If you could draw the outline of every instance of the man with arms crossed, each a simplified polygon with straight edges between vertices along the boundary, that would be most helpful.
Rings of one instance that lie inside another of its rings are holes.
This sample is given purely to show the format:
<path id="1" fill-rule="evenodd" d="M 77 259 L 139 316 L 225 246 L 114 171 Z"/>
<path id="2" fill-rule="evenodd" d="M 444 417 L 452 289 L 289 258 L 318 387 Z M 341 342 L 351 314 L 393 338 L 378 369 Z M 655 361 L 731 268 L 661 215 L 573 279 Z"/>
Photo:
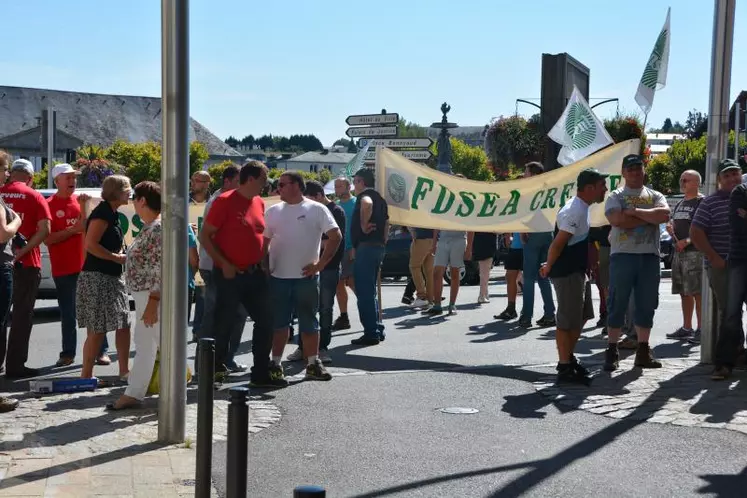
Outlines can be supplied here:
<path id="1" fill-rule="evenodd" d="M 579 174 L 577 180 L 577 195 L 561 208 L 557 216 L 555 237 L 549 248 L 547 261 L 541 265 L 540 273 L 543 278 L 550 277 L 556 292 L 558 304 L 556 318 L 557 324 L 556 341 L 559 358 L 557 369 L 559 382 L 589 382 L 588 371 L 580 365 L 574 355 L 574 350 L 586 320 L 594 316 L 592 301 L 586 285 L 586 274 L 588 262 L 588 237 L 590 225 L 589 208 L 591 204 L 604 202 L 607 176 L 594 169 L 586 169 Z"/>
<path id="2" fill-rule="evenodd" d="M 658 306 L 658 294 L 660 278 L 660 224 L 668 222 L 670 211 L 663 194 L 644 186 L 643 161 L 639 155 L 631 154 L 622 159 L 622 175 L 625 180 L 625 186 L 617 189 L 610 194 L 605 205 L 605 214 L 611 226 L 610 287 L 608 321 L 608 348 L 605 355 L 604 371 L 613 371 L 619 367 L 618 343 L 631 293 L 634 293 L 635 305 L 634 324 L 637 332 L 638 344 L 635 359 L 635 366 L 645 368 L 659 368 L 663 365 L 653 358 L 649 345 L 649 339 L 655 311 Z"/>

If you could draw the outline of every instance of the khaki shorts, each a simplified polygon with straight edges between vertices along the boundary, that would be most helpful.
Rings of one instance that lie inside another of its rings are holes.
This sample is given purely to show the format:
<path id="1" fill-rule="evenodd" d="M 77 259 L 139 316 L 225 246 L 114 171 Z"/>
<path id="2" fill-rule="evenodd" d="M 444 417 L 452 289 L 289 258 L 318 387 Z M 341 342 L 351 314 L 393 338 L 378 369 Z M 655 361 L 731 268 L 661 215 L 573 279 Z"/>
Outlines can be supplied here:
<path id="1" fill-rule="evenodd" d="M 703 255 L 698 251 L 675 252 L 673 259 L 672 266 L 672 294 L 690 296 L 701 294 L 701 290 L 703 270 Z"/>
<path id="2" fill-rule="evenodd" d="M 591 286 L 587 284 L 586 275 L 579 273 L 574 273 L 564 277 L 552 278 L 552 283 L 555 289 L 557 300 L 556 322 L 558 329 L 573 331 L 580 331 L 583 327 L 586 321 L 594 317 L 593 303 L 591 297 Z"/>
<path id="3" fill-rule="evenodd" d="M 340 280 L 344 280 L 353 277 L 353 272 L 354 260 L 351 256 L 353 249 L 350 249 L 345 251 L 342 259 L 341 266 Z"/>

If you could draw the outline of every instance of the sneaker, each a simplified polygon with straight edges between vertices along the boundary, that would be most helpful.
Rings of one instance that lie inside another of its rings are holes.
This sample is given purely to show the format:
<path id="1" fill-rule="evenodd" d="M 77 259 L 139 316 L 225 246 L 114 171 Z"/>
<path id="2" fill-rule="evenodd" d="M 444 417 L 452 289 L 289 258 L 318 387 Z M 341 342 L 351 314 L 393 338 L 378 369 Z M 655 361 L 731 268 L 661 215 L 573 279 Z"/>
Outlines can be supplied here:
<path id="1" fill-rule="evenodd" d="M 26 378 L 35 377 L 41 374 L 39 370 L 23 366 L 20 370 L 14 371 L 10 371 L 10 370 L 6 372 L 6 379 L 22 379 Z"/>
<path id="2" fill-rule="evenodd" d="M 371 346 L 380 344 L 380 339 L 377 337 L 369 337 L 364 334 L 360 337 L 356 339 L 351 340 L 351 345 L 364 346 Z"/>
<path id="3" fill-rule="evenodd" d="M 572 356 L 572 359 L 571 364 L 576 372 L 584 376 L 589 376 L 590 374 L 589 370 L 579 362 L 575 356 Z"/>
<path id="4" fill-rule="evenodd" d="M 406 305 L 410 305 L 412 304 L 414 300 L 412 297 L 408 296 L 403 296 L 401 300 L 401 303 Z"/>
<path id="5" fill-rule="evenodd" d="M 603 366 L 603 370 L 609 372 L 617 370 L 619 367 L 619 353 L 618 349 L 616 345 L 609 345 L 605 353 L 605 361 Z"/>
<path id="6" fill-rule="evenodd" d="M 268 373 L 266 376 L 258 376 L 252 375 L 249 383 L 249 387 L 260 388 L 280 388 L 287 387 L 289 383 L 284 377 L 280 378 L 273 378 L 271 374 Z"/>
<path id="7" fill-rule="evenodd" d="M 556 381 L 558 384 L 565 383 L 569 383 L 589 385 L 591 380 L 588 376 L 575 369 L 572 364 L 559 365 L 557 368 L 557 377 Z"/>
<path id="8" fill-rule="evenodd" d="M 225 382 L 228 377 L 229 372 L 227 371 L 229 370 L 216 370 L 215 374 L 214 375 L 214 383 L 217 384 L 221 384 Z"/>
<path id="9" fill-rule="evenodd" d="M 302 349 L 299 347 L 289 355 L 287 356 L 286 361 L 293 362 L 302 361 L 304 358 Z"/>
<path id="10" fill-rule="evenodd" d="M 681 327 L 673 332 L 666 334 L 666 337 L 672 339 L 688 339 L 693 335 L 694 331 L 692 329 L 688 329 Z"/>
<path id="11" fill-rule="evenodd" d="M 661 368 L 663 364 L 654 358 L 650 347 L 648 343 L 641 342 L 637 348 L 635 357 L 634 366 L 644 368 Z"/>
<path id="12" fill-rule="evenodd" d="M 630 337 L 626 337 L 618 343 L 618 349 L 635 350 L 638 348 L 639 344 L 637 339 Z"/>
<path id="13" fill-rule="evenodd" d="M 532 326 L 531 318 L 529 318 L 523 317 L 519 319 L 517 323 L 519 327 L 526 328 L 531 328 Z"/>
<path id="14" fill-rule="evenodd" d="M 283 367 L 271 361 L 268 368 L 269 379 L 273 386 L 284 387 L 288 385 L 288 382 L 284 375 Z"/>
<path id="15" fill-rule="evenodd" d="M 544 316 L 536 322 L 537 326 L 544 327 L 552 327 L 556 325 L 556 321 L 554 316 Z"/>
<path id="16" fill-rule="evenodd" d="M 447 309 L 447 314 L 450 315 L 455 315 L 458 313 L 454 304 L 450 304 Z"/>
<path id="17" fill-rule="evenodd" d="M 350 329 L 351 327 L 348 316 L 346 315 L 340 315 L 335 321 L 333 325 L 333 331 L 337 331 Z"/>
<path id="18" fill-rule="evenodd" d="M 226 366 L 229 372 L 233 373 L 237 373 L 244 372 L 248 370 L 248 366 L 246 365 L 240 364 L 235 361 L 236 360 L 231 360 Z"/>
<path id="19" fill-rule="evenodd" d="M 514 307 L 507 307 L 502 313 L 498 315 L 494 315 L 494 318 L 500 320 L 509 320 L 514 319 L 518 316 L 516 311 Z"/>
<path id="20" fill-rule="evenodd" d="M 597 328 L 604 327 L 606 326 L 607 316 L 606 314 L 602 314 L 597 322 L 595 326 Z"/>
<path id="21" fill-rule="evenodd" d="M 479 296 L 477 302 L 479 304 L 483 304 L 488 303 L 490 302 L 488 297 L 483 296 Z"/>
<path id="22" fill-rule="evenodd" d="M 724 366 L 716 367 L 711 374 L 711 379 L 715 381 L 719 381 L 724 380 L 731 376 L 731 368 Z"/>
<path id="23" fill-rule="evenodd" d="M 60 357 L 56 363 L 55 362 L 55 367 L 64 367 L 72 365 L 75 361 L 73 357 Z"/>
<path id="24" fill-rule="evenodd" d="M 324 350 L 320 350 L 319 355 L 319 360 L 323 363 L 321 364 L 327 365 L 332 363 L 332 359 L 329 355 L 328 351 Z"/>
<path id="25" fill-rule="evenodd" d="M 439 305 L 435 305 L 422 312 L 422 314 L 429 316 L 435 316 L 440 315 L 444 312 L 443 311 L 442 307 Z"/>
<path id="26" fill-rule="evenodd" d="M 690 337 L 687 341 L 688 343 L 694 345 L 700 345 L 701 343 L 701 331 L 700 329 L 696 329 L 693 333 L 691 339 Z"/>
<path id="27" fill-rule="evenodd" d="M 0 396 L 0 413 L 4 413 L 12 411 L 16 409 L 19 403 L 18 399 L 9 398 L 4 396 Z"/>
<path id="28" fill-rule="evenodd" d="M 107 366 L 111 364 L 111 360 L 107 353 L 102 353 L 96 360 L 96 365 Z"/>
<path id="29" fill-rule="evenodd" d="M 311 364 L 307 365 L 304 379 L 307 380 L 328 381 L 332 379 L 332 376 L 326 369 L 322 364 L 322 362 L 317 360 L 316 362 Z"/>
<path id="30" fill-rule="evenodd" d="M 423 299 L 417 298 L 410 305 L 411 307 L 416 308 L 422 308 L 426 307 L 430 304 L 429 301 Z"/>

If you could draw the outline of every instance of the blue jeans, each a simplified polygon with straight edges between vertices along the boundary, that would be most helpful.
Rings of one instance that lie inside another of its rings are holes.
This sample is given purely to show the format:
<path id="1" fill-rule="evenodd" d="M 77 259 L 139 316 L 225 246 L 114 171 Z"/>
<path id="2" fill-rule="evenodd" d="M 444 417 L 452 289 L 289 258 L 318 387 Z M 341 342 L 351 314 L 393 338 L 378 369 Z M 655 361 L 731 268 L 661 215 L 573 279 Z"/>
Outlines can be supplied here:
<path id="1" fill-rule="evenodd" d="M 329 269 L 325 269 L 320 273 L 319 290 L 319 312 L 320 334 L 320 350 L 327 350 L 331 341 L 333 318 L 333 312 L 336 295 L 336 291 L 340 275 L 340 271 L 339 267 Z"/>
<path id="2" fill-rule="evenodd" d="M 655 254 L 642 254 L 619 253 L 610 255 L 610 278 L 608 306 L 608 327 L 615 329 L 623 327 L 632 294 L 634 299 L 633 326 L 650 329 L 653 325 L 654 312 L 658 306 L 660 274 L 660 257 Z"/>
<path id="3" fill-rule="evenodd" d="M 201 300 L 203 303 L 201 323 L 199 327 L 197 325 L 197 306 L 195 313 L 195 323 L 193 330 L 198 338 L 207 337 L 210 335 L 202 334 L 202 331 L 209 331 L 212 329 L 215 317 L 216 299 L 217 291 L 215 282 L 213 280 L 213 271 L 201 269 L 200 276 L 205 284 L 202 288 L 203 297 Z M 228 356 L 226 362 L 230 365 L 235 362 L 234 358 L 240 345 L 247 319 L 247 312 L 243 306 L 237 304 L 237 308 L 234 322 L 230 323 Z"/>
<path id="4" fill-rule="evenodd" d="M 56 289 L 58 303 L 61 319 L 62 343 L 62 349 L 59 355 L 60 358 L 75 358 L 76 354 L 77 342 L 76 303 L 76 294 L 77 284 L 79 273 L 53 277 Z M 106 335 L 104 333 L 104 340 L 102 344 L 102 348 L 99 354 L 101 355 L 107 352 L 109 347 Z"/>
<path id="5" fill-rule="evenodd" d="M 0 355 L 0 368 L 5 360 L 7 345 L 7 321 L 12 302 L 13 280 L 13 268 L 9 266 L 0 266 Z"/>
<path id="6" fill-rule="evenodd" d="M 194 293 L 194 298 L 195 308 L 193 320 L 193 334 L 199 336 L 199 332 L 203 320 L 205 305 L 205 301 L 204 294 L 206 291 L 206 286 L 195 286 Z"/>
<path id="7" fill-rule="evenodd" d="M 319 324 L 317 318 L 319 303 L 319 276 L 305 278 L 293 278 L 287 279 L 270 277 L 270 295 L 272 304 L 273 326 L 274 331 L 287 329 L 295 314 L 298 319 L 299 332 L 315 334 L 319 332 Z"/>
<path id="8" fill-rule="evenodd" d="M 533 314 L 535 283 L 539 286 L 544 308 L 543 317 L 554 317 L 556 309 L 553 299 L 551 283 L 549 279 L 539 277 L 539 270 L 542 263 L 546 261 L 549 247 L 552 241 L 552 233 L 546 232 L 529 234 L 529 238 L 523 249 L 523 304 L 520 318 L 531 321 Z"/>
<path id="9" fill-rule="evenodd" d="M 740 352 L 744 350 L 745 336 L 742 321 L 742 305 L 747 302 L 747 265 L 742 264 L 737 266 L 730 266 L 728 270 L 728 295 L 724 317 L 719 330 L 718 337 L 715 362 L 717 366 L 725 366 L 729 368 L 733 368 Z"/>
<path id="10" fill-rule="evenodd" d="M 385 247 L 376 245 L 360 245 L 355 249 L 354 272 L 353 270 L 359 316 L 364 329 L 364 336 L 381 340 L 385 337 L 383 324 L 379 319 L 379 305 L 377 295 L 377 278 L 385 253 Z"/>

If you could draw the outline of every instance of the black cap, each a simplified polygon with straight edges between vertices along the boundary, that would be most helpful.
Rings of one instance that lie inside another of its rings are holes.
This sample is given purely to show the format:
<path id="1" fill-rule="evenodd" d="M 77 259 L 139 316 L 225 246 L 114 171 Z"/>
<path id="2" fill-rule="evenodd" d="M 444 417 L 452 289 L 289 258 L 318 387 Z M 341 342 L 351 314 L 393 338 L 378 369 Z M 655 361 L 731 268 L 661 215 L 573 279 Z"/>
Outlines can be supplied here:
<path id="1" fill-rule="evenodd" d="M 741 168 L 735 160 L 731 159 L 724 159 L 719 163 L 718 170 L 718 175 L 725 171 L 735 169 L 741 172 Z"/>
<path id="2" fill-rule="evenodd" d="M 644 165 L 643 160 L 641 156 L 636 154 L 629 154 L 623 158 L 622 165 L 623 169 L 631 166 L 638 165 Z"/>
<path id="3" fill-rule="evenodd" d="M 610 175 L 606 174 L 603 174 L 596 169 L 591 168 L 587 168 L 580 172 L 577 178 L 577 188 L 581 189 L 588 185 L 595 185 L 598 181 L 606 179 Z"/>

